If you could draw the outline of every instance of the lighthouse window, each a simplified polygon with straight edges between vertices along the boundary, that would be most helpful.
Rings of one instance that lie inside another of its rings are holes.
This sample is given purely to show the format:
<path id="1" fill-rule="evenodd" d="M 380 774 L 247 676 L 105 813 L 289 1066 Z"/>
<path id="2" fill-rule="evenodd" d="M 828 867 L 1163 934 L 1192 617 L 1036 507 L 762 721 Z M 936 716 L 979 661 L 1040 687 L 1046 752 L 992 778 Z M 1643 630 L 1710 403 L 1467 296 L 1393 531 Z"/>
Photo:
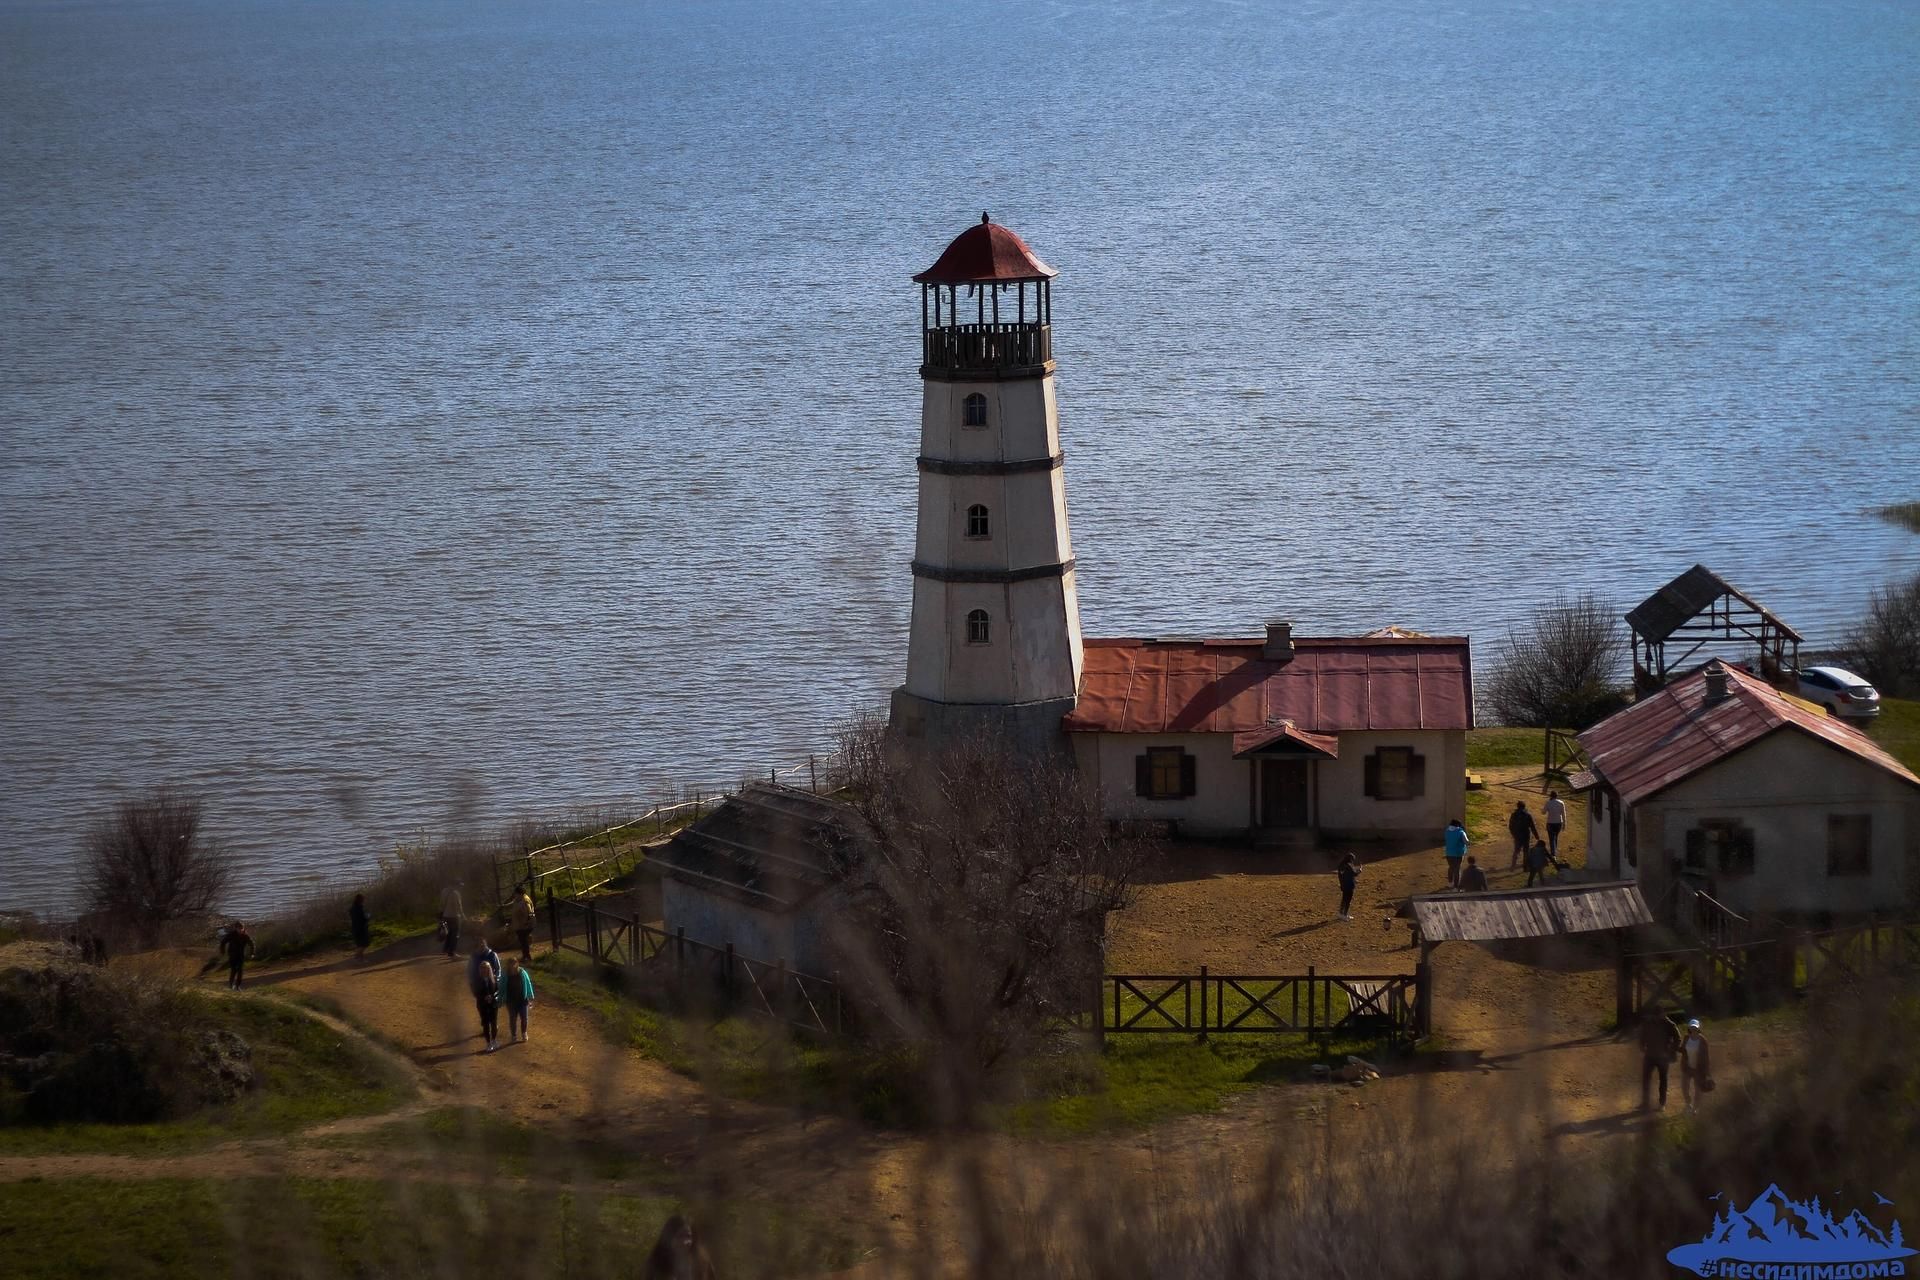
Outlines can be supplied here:
<path id="1" fill-rule="evenodd" d="M 974 610 L 968 613 L 966 620 L 967 643 L 982 645 L 990 643 L 990 618 L 985 610 Z"/>
<path id="2" fill-rule="evenodd" d="M 985 539 L 990 537 L 990 523 L 988 507 L 977 504 L 969 507 L 967 514 L 966 529 L 966 537 L 974 539 Z"/>
<path id="3" fill-rule="evenodd" d="M 966 396 L 963 401 L 963 426 L 971 428 L 982 428 L 988 425 L 987 418 L 987 402 L 985 396 L 979 393 L 973 393 Z"/>

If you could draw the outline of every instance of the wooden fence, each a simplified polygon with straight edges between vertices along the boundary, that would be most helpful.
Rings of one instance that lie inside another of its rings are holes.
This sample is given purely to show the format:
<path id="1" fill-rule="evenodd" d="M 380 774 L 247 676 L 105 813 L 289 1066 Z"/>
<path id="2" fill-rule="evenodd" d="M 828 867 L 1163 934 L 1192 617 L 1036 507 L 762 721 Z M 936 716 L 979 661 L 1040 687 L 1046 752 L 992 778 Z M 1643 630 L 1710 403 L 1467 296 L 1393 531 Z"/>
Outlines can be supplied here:
<path id="1" fill-rule="evenodd" d="M 564 900 L 549 894 L 546 903 L 550 940 L 555 950 L 570 950 L 607 965 L 619 967 L 665 987 L 677 998 L 716 1004 L 728 1010 L 771 1019 L 803 1031 L 821 1035 L 839 1035 L 845 1030 L 846 1014 L 842 985 L 835 980 L 788 969 L 784 959 L 771 961 L 738 953 L 731 944 L 719 947 L 687 938 L 684 929 L 669 933 L 591 900 Z"/>
<path id="2" fill-rule="evenodd" d="M 644 859 L 644 844 L 660 839 L 687 822 L 699 820 L 704 811 L 733 793 L 727 786 L 691 790 L 691 798 L 658 803 L 630 819 L 562 841 L 495 860 L 493 868 L 497 903 L 505 904 L 511 891 L 531 883 L 536 902 L 550 893 L 577 899 L 628 873 Z M 845 784 L 837 763 L 811 754 L 806 760 L 785 769 L 768 768 L 766 780 L 819 793 L 835 791 Z"/>
<path id="3" fill-rule="evenodd" d="M 1223 1033 L 1293 1033 L 1323 1040 L 1338 1035 L 1381 1038 L 1403 1045 L 1429 1033 L 1432 978 L 1425 964 L 1413 974 L 1371 975 L 1328 975 L 1309 965 L 1305 974 L 1260 976 L 1215 974 L 1203 965 L 1197 975 L 1103 975 L 1096 1029 L 1099 1038 L 1120 1034 L 1191 1034 L 1200 1038 Z"/>
<path id="4" fill-rule="evenodd" d="M 1644 1011 L 1742 1013 L 1794 996 L 1814 996 L 1837 985 L 1855 983 L 1889 971 L 1920 969 L 1920 919 L 1869 921 L 1823 931 L 1795 930 L 1777 938 L 1621 956 L 1616 977 L 1616 1013 L 1622 1026 Z"/>

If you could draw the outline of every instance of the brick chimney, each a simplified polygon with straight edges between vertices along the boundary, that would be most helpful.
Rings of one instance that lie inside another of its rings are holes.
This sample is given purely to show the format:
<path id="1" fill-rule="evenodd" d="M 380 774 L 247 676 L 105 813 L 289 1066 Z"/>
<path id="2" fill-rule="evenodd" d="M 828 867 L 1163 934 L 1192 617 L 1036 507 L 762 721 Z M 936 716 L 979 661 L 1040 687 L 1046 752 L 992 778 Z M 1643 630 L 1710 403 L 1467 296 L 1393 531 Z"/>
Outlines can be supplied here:
<path id="1" fill-rule="evenodd" d="M 1704 668 L 1705 690 L 1703 705 L 1711 706 L 1727 699 L 1729 695 L 1729 671 L 1722 661 L 1716 658 L 1710 661 Z"/>
<path id="2" fill-rule="evenodd" d="M 1283 665 L 1292 662 L 1296 652 L 1292 637 L 1292 624 L 1288 621 L 1269 621 L 1266 626 L 1266 636 L 1262 655 L 1264 659 Z"/>

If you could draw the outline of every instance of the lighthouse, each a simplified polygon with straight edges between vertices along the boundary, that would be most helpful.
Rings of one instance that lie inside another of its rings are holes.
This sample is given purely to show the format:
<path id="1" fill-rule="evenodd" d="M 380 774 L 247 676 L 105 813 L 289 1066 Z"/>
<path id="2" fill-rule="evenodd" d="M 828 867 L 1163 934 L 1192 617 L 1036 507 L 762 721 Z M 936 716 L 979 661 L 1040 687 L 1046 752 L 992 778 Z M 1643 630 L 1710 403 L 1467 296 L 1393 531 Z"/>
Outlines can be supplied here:
<path id="1" fill-rule="evenodd" d="M 1051 286 L 1056 274 L 1015 233 L 983 216 L 914 279 L 921 287 L 923 401 L 919 458 L 918 515 L 907 679 L 892 697 L 892 725 L 908 737 L 936 740 L 970 732 L 999 732 L 1029 747 L 1061 747 L 1061 718 L 1075 707 L 1082 669 L 1082 643 L 1066 505 L 1051 344 Z"/>

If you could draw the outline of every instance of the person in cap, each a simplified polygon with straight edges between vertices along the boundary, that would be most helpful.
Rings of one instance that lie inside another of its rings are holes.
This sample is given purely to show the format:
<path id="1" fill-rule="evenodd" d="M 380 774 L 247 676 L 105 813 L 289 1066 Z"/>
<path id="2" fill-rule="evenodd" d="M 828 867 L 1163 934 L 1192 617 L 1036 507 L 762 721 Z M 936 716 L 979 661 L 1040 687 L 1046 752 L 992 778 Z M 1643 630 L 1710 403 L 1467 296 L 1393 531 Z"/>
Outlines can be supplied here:
<path id="1" fill-rule="evenodd" d="M 1710 1069 L 1710 1053 L 1707 1040 L 1702 1031 L 1700 1019 L 1689 1019 L 1685 1035 L 1680 1044 L 1680 1060 L 1682 1092 L 1688 1111 L 1696 1110 L 1699 1095 L 1712 1090 L 1714 1085 Z"/>

